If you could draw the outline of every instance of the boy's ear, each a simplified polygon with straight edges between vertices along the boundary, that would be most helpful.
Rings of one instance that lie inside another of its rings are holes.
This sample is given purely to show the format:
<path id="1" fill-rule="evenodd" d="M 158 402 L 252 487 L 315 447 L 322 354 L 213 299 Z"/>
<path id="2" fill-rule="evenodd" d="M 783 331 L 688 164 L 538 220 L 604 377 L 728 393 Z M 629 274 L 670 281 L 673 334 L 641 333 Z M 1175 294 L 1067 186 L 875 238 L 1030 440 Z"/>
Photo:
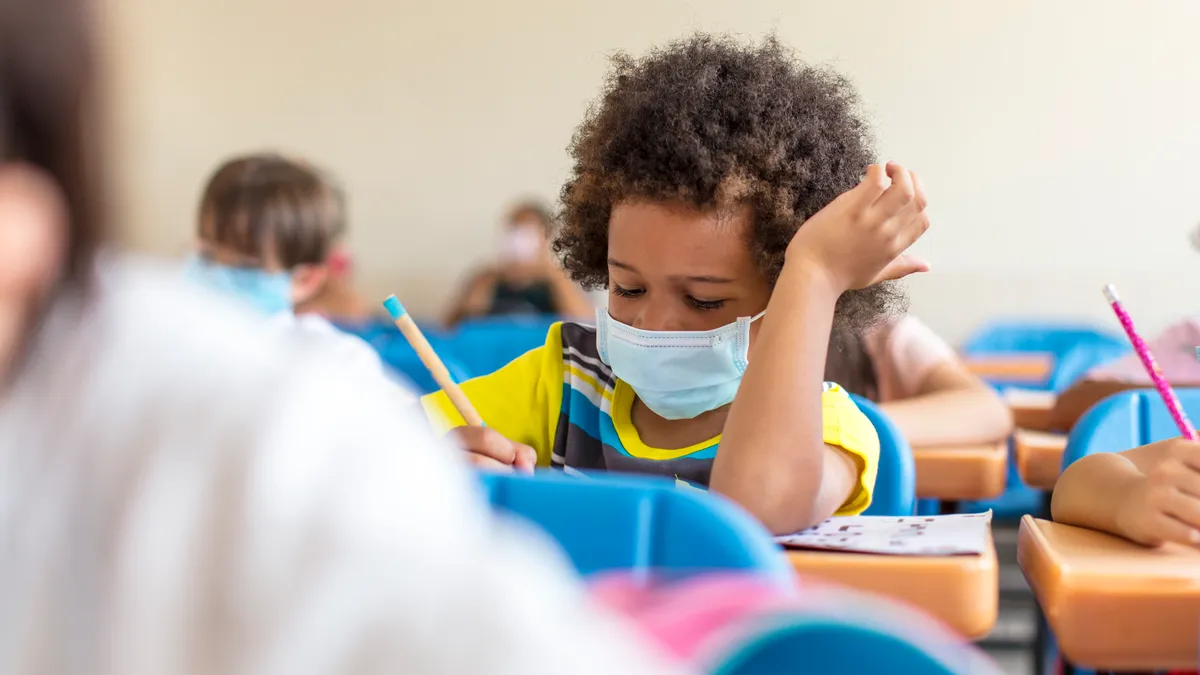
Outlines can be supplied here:
<path id="1" fill-rule="evenodd" d="M 329 266 L 323 263 L 318 264 L 302 264 L 295 267 L 291 270 L 292 284 L 292 300 L 295 307 L 312 300 L 319 294 L 326 284 L 329 278 Z"/>

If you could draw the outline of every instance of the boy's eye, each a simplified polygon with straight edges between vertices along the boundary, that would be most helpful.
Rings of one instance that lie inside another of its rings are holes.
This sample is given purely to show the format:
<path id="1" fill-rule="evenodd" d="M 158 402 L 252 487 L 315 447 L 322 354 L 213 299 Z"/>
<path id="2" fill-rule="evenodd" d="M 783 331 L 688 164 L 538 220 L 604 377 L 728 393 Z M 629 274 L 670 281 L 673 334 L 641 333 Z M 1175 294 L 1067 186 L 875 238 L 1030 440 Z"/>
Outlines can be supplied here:
<path id="1" fill-rule="evenodd" d="M 702 300 L 688 295 L 687 300 L 694 308 L 705 311 L 720 309 L 725 304 L 726 300 Z"/>
<path id="2" fill-rule="evenodd" d="M 644 295 L 645 291 L 644 289 L 627 289 L 613 283 L 613 293 L 622 297 L 632 298 Z"/>

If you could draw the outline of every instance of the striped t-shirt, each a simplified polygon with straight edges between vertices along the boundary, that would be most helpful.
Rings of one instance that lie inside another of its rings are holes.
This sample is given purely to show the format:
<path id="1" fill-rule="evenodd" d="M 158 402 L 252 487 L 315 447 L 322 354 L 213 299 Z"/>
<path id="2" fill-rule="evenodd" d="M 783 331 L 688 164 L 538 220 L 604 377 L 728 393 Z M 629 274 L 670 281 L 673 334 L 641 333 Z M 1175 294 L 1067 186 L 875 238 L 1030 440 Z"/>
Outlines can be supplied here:
<path id="1" fill-rule="evenodd" d="M 487 424 L 509 439 L 529 445 L 537 451 L 539 466 L 555 467 L 569 473 L 602 470 L 666 476 L 695 487 L 707 487 L 720 436 L 681 449 L 664 449 L 644 444 L 632 422 L 631 411 L 636 395 L 630 386 L 616 378 L 597 353 L 595 328 L 570 322 L 554 324 L 549 331 L 545 345 L 528 352 L 496 372 L 462 383 L 462 388 Z M 855 456 L 862 470 L 857 488 L 838 512 L 839 516 L 859 513 L 869 505 L 877 469 L 879 445 L 873 426 L 840 386 L 826 382 L 823 393 L 823 432 L 825 443 L 838 446 Z M 438 392 L 422 399 L 432 423 L 444 431 L 465 423 L 443 392 Z"/>

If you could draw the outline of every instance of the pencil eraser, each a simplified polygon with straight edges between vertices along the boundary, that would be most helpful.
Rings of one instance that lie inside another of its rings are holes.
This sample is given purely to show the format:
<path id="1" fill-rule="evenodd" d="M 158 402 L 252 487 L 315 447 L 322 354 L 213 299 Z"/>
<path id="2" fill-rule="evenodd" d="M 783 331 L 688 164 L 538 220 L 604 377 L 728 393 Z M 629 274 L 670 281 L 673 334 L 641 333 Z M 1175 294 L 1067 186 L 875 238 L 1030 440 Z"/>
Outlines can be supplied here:
<path id="1" fill-rule="evenodd" d="M 407 314 L 406 310 L 394 294 L 385 299 L 383 305 L 394 320 L 398 320 Z"/>

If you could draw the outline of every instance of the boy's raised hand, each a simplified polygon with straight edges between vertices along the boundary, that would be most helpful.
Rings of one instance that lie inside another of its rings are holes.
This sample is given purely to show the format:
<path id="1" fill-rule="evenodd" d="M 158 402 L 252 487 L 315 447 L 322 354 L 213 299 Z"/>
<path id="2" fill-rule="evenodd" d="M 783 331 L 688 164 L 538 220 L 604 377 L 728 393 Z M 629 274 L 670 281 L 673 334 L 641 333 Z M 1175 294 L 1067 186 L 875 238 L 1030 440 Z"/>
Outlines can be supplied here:
<path id="1" fill-rule="evenodd" d="M 903 252 L 929 228 L 925 194 L 918 176 L 897 164 L 869 165 L 865 179 L 856 187 L 842 194 L 802 225 L 788 247 L 787 262 L 813 265 L 824 272 L 839 291 L 863 288 L 879 282 L 895 279 L 928 269 L 928 264 Z"/>

